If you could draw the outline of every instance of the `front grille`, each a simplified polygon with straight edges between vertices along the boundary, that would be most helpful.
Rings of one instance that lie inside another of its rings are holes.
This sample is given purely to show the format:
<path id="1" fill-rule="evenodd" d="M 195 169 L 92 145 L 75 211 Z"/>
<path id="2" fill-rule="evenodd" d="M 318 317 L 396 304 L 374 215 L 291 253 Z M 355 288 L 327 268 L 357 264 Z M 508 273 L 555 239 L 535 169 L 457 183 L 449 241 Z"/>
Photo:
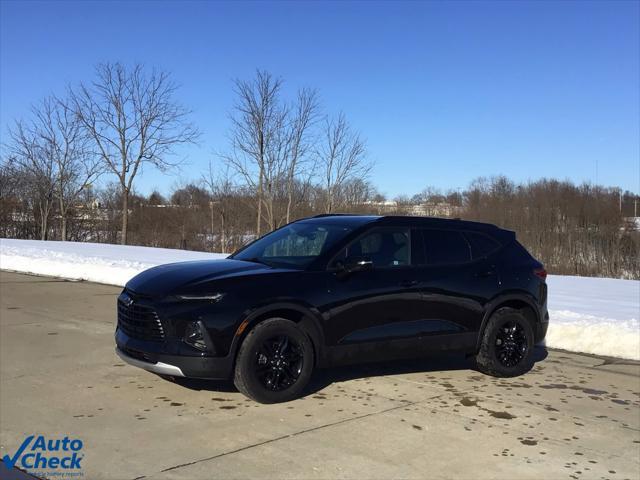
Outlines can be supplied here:
<path id="1" fill-rule="evenodd" d="M 134 303 L 126 303 L 122 298 L 118 298 L 118 327 L 129 336 L 137 339 L 153 341 L 163 341 L 165 336 L 162 324 L 157 314 L 152 308 Z"/>

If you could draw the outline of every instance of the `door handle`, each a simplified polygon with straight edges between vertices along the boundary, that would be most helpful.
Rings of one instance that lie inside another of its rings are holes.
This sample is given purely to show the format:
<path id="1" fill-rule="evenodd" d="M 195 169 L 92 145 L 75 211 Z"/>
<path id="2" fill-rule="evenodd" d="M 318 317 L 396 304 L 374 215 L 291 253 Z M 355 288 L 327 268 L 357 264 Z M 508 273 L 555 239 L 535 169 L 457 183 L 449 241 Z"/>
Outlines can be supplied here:
<path id="1" fill-rule="evenodd" d="M 419 284 L 419 281 L 415 280 L 405 280 L 401 282 L 400 281 L 400 286 L 404 287 L 408 287 L 415 286 Z"/>

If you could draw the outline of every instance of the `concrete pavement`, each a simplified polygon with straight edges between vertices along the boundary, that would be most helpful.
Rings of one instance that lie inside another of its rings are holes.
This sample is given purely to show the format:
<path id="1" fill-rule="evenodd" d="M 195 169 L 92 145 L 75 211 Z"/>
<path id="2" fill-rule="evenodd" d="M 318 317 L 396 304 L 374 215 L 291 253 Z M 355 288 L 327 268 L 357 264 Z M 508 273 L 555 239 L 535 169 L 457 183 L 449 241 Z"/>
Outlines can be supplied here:
<path id="1" fill-rule="evenodd" d="M 27 434 L 78 437 L 84 442 L 83 478 L 133 479 L 278 478 L 423 478 L 640 479 L 640 364 L 539 349 L 537 365 L 527 375 L 513 379 L 496 379 L 474 372 L 463 358 L 454 357 L 319 371 L 307 397 L 286 404 L 266 406 L 247 400 L 228 383 L 191 382 L 171 383 L 150 373 L 125 365 L 114 353 L 115 298 L 121 289 L 109 286 L 0 272 L 0 456 L 13 455 Z"/>

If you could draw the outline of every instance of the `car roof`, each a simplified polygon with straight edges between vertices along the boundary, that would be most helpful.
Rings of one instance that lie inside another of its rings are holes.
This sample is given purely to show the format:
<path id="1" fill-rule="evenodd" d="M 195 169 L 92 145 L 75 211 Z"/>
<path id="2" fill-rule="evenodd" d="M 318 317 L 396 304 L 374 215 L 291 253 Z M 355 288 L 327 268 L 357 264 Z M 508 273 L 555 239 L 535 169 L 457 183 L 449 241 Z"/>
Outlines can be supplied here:
<path id="1" fill-rule="evenodd" d="M 377 223 L 393 225 L 400 224 L 404 225 L 428 228 L 460 229 L 465 230 L 498 230 L 497 226 L 487 223 L 464 220 L 457 218 L 453 219 L 432 217 L 404 216 L 384 216 L 379 218 Z"/>
<path id="2" fill-rule="evenodd" d="M 324 214 L 299 220 L 298 222 L 311 223 L 319 223 L 341 225 L 347 225 L 357 227 L 371 223 L 382 225 L 402 225 L 429 228 L 460 229 L 465 230 L 490 230 L 495 231 L 500 229 L 495 225 L 486 223 L 456 219 L 450 219 L 431 217 L 407 216 L 386 216 L 343 214 Z"/>
<path id="3" fill-rule="evenodd" d="M 296 223 L 312 223 L 325 224 L 340 225 L 358 227 L 365 224 L 374 222 L 382 218 L 381 216 L 346 214 L 323 214 L 298 220 Z"/>

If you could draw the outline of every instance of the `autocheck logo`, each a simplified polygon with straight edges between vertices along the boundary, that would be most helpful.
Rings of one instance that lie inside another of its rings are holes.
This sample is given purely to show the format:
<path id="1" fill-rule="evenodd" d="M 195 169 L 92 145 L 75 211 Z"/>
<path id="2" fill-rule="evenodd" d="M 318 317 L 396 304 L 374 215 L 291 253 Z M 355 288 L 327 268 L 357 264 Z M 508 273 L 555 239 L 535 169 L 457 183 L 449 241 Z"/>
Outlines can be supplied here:
<path id="1" fill-rule="evenodd" d="M 41 435 L 31 435 L 26 437 L 13 456 L 4 455 L 3 460 L 6 467 L 10 469 L 14 466 L 32 472 L 47 473 L 48 476 L 83 476 L 81 462 L 84 456 L 82 452 L 83 442 L 79 439 L 72 439 L 68 437 L 48 439 Z"/>

